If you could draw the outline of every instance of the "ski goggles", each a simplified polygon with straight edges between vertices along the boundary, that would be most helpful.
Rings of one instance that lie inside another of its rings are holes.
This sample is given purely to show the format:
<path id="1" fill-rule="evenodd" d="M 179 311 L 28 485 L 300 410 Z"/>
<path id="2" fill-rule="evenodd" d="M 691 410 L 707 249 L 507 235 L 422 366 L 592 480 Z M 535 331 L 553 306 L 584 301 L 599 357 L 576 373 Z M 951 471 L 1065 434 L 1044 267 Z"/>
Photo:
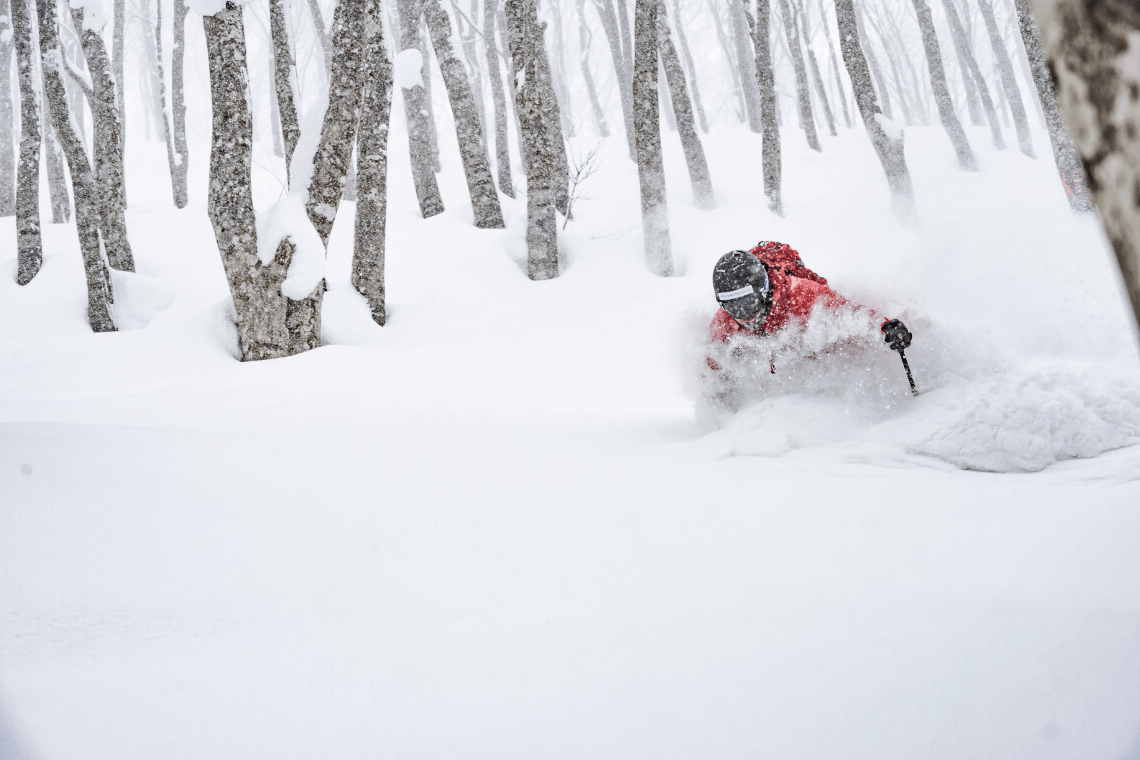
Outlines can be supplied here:
<path id="1" fill-rule="evenodd" d="M 734 319 L 749 329 L 757 329 L 767 316 L 768 308 L 770 301 L 770 285 L 766 271 L 762 285 L 747 285 L 734 291 L 722 292 L 717 292 L 717 299 L 723 309 Z M 753 322 L 756 327 L 749 327 Z"/>

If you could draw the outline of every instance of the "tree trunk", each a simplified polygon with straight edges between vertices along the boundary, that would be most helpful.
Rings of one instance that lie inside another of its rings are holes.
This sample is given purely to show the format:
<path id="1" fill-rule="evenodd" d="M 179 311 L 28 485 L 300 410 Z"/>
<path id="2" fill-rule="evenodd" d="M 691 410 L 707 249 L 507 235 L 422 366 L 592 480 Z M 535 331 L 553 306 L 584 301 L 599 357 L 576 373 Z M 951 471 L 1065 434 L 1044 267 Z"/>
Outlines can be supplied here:
<path id="1" fill-rule="evenodd" d="M 660 276 L 672 276 L 673 269 L 659 119 L 657 75 L 658 61 L 658 37 L 657 22 L 658 0 L 635 0 L 635 44 L 633 97 L 638 160 L 638 168 L 646 261 L 650 272 Z"/>
<path id="2" fill-rule="evenodd" d="M 83 9 L 72 9 L 72 20 L 81 37 L 83 51 L 91 77 L 90 107 L 92 112 L 94 169 L 101 236 L 110 267 L 123 271 L 136 271 L 125 221 L 124 171 L 120 137 L 121 131 L 116 104 L 116 89 L 102 36 L 96 31 L 83 29 Z"/>
<path id="3" fill-rule="evenodd" d="M 551 123 L 543 109 L 543 94 L 538 71 L 540 49 L 543 45 L 535 0 L 506 0 L 505 5 L 510 52 L 517 75 L 516 108 L 520 125 L 520 140 L 527 179 L 527 225 L 528 277 L 533 280 L 551 279 L 559 275 L 559 262 L 554 194 L 555 173 L 552 138 L 548 133 L 558 122 Z"/>
<path id="4" fill-rule="evenodd" d="M 897 217 L 906 224 L 913 221 L 915 214 L 913 188 L 905 160 L 901 130 L 897 135 L 889 134 L 880 120 L 881 114 L 867 64 L 860 46 L 853 0 L 836 0 L 837 19 L 843 57 L 854 88 L 856 102 L 874 148 L 884 170 L 892 195 L 894 209 Z"/>
<path id="5" fill-rule="evenodd" d="M 287 176 L 291 177 L 291 161 L 301 134 L 293 94 L 294 64 L 287 30 L 283 5 L 284 0 L 270 0 L 270 23 L 273 46 L 275 94 L 273 101 L 277 104 L 283 141 Z"/>
<path id="6" fill-rule="evenodd" d="M 631 160 L 636 160 L 636 149 L 631 92 L 632 74 L 626 65 L 626 60 L 620 41 L 620 31 L 614 6 L 613 0 L 595 0 L 595 6 L 601 20 L 608 42 L 615 68 L 615 72 L 625 125 L 628 149 Z"/>
<path id="7" fill-rule="evenodd" d="M 674 23 L 681 54 L 691 91 L 693 103 L 696 110 L 701 131 L 708 134 L 708 121 L 699 90 L 696 67 L 691 52 L 680 14 L 678 0 L 673 0 L 674 16 Z"/>
<path id="8" fill-rule="evenodd" d="M 971 124 L 980 126 L 985 123 L 985 119 L 976 83 L 967 58 L 972 55 L 969 44 L 965 39 L 965 35 L 954 32 L 954 25 L 951 21 L 951 36 L 963 82 Z M 952 0 L 942 0 L 944 8 Z M 948 16 L 953 11 L 953 7 L 946 11 Z M 955 13 L 955 22 L 958 15 Z"/>
<path id="9" fill-rule="evenodd" d="M 1140 325 L 1140 193 L 1140 134 L 1135 127 L 1140 118 L 1140 11 L 1134 3 L 1123 0 L 1105 0 L 1097 4 L 1064 0 L 1031 0 L 1030 5 L 1040 26 L 1041 41 L 1048 56 L 1047 64 L 1057 85 L 1057 101 L 1088 174 L 1088 182 L 1108 238 L 1114 250 L 1138 328 Z"/>
<path id="10" fill-rule="evenodd" d="M 830 62 L 846 125 L 849 130 L 854 127 L 846 96 L 846 86 L 840 72 L 828 23 L 824 4 L 824 0 L 820 0 L 820 14 L 825 32 L 824 36 L 827 42 Z"/>
<path id="11" fill-rule="evenodd" d="M 804 130 L 809 147 L 818 152 L 821 148 L 816 131 L 813 112 L 811 107 L 806 67 L 793 14 L 787 0 L 779 0 L 781 14 L 795 74 L 797 101 L 801 125 Z"/>
<path id="12" fill-rule="evenodd" d="M 1007 102 L 1012 113 L 1021 152 L 1030 157 L 1034 156 L 1027 116 L 1014 75 L 1013 67 L 1003 40 L 997 26 L 990 0 L 977 0 L 990 38 L 996 64 L 999 70 Z"/>
<path id="13" fill-rule="evenodd" d="M 1061 182 L 1072 209 L 1079 212 L 1087 212 L 1095 207 L 1089 192 L 1085 169 L 1059 108 L 1049 62 L 1042 47 L 1037 25 L 1029 10 L 1026 0 L 1015 0 L 1020 30 L 1043 112 Z"/>
<path id="14" fill-rule="evenodd" d="M 0 217 L 14 216 L 16 212 L 15 190 L 16 182 L 16 159 L 14 149 L 15 116 L 13 106 L 13 94 L 11 85 L 13 52 L 11 25 L 11 15 L 8 8 L 8 0 L 0 0 Z"/>
<path id="15" fill-rule="evenodd" d="M 181 209 L 188 205 L 188 148 L 186 136 L 186 110 L 184 92 L 185 24 L 187 10 L 184 0 L 174 0 L 173 15 L 172 83 L 171 99 L 173 123 L 173 159 L 172 172 L 175 207 Z"/>
<path id="16" fill-rule="evenodd" d="M 425 13 L 433 46 L 448 93 L 462 160 L 474 214 L 475 226 L 481 228 L 503 228 L 504 224 L 491 170 L 481 122 L 463 63 L 456 57 L 450 42 L 452 30 L 450 20 L 438 0 L 426 0 Z"/>
<path id="17" fill-rule="evenodd" d="M 552 59 L 553 63 L 551 67 L 553 85 L 558 98 L 561 131 L 564 137 L 573 137 L 576 132 L 572 112 L 572 107 L 565 69 L 564 43 L 562 23 L 562 10 L 559 0 L 548 0 L 551 7 L 550 17 L 553 22 L 554 30 L 552 41 L 553 53 L 548 52 L 548 60 Z"/>
<path id="18" fill-rule="evenodd" d="M 428 118 L 430 107 L 423 85 L 418 85 L 410 89 L 402 88 L 409 139 L 409 146 L 413 178 L 422 217 L 425 219 L 445 211 L 434 172 Z M 420 26 L 419 21 L 423 0 L 397 0 L 400 20 L 400 40 L 401 50 L 420 49 Z"/>
<path id="19" fill-rule="evenodd" d="M 780 137 L 780 127 L 776 110 L 776 95 L 770 49 L 770 30 L 771 12 L 769 0 L 756 0 L 756 10 L 755 49 L 756 53 L 755 66 L 757 74 L 762 122 L 762 161 L 764 180 L 764 191 L 769 203 L 769 208 L 778 215 L 782 215 L 782 163 Z"/>
<path id="20" fill-rule="evenodd" d="M 112 292 L 110 277 L 101 252 L 95 182 L 83 143 L 73 127 L 60 67 L 62 63 L 55 4 L 49 0 L 40 0 L 37 5 L 39 35 L 45 94 L 52 123 L 58 135 L 69 165 L 74 191 L 76 214 L 76 224 L 87 284 L 88 298 L 88 318 L 94 332 L 107 332 L 116 330 L 110 311 Z"/>
<path id="21" fill-rule="evenodd" d="M 508 134 L 508 111 L 505 92 L 499 63 L 499 53 L 495 40 L 495 35 L 498 0 L 484 0 L 484 40 L 488 73 L 491 83 L 492 97 L 494 109 L 496 159 L 499 189 L 503 194 L 511 198 L 515 197 L 511 167 Z"/>
<path id="22" fill-rule="evenodd" d="M 114 0 L 112 50 L 112 73 L 115 84 L 116 107 L 120 128 L 119 138 L 120 142 L 120 152 L 125 163 L 126 129 L 124 56 L 125 48 L 126 0 Z M 124 206 L 126 203 L 126 189 L 124 183 Z"/>
<path id="23" fill-rule="evenodd" d="M 889 88 L 866 30 L 861 11 L 861 6 L 855 6 L 854 20 L 856 25 L 861 50 L 875 84 L 874 89 L 878 96 L 878 101 L 881 105 L 881 112 L 889 119 L 894 119 L 889 92 Z M 846 61 L 842 25 L 840 24 L 840 46 L 850 77 L 850 68 Z M 852 80 L 852 85 L 855 92 L 856 107 L 860 109 L 858 87 Z M 839 23 L 837 6 L 837 25 Z"/>
<path id="24" fill-rule="evenodd" d="M 940 49 L 937 39 L 930 10 L 925 0 L 913 0 L 925 50 L 933 90 L 940 118 L 955 150 L 960 167 L 964 170 L 976 171 L 977 165 L 964 130 L 955 112 L 942 63 Z"/>
<path id="25" fill-rule="evenodd" d="M 802 0 L 796 0 L 796 16 L 801 24 L 803 39 L 803 47 L 806 52 L 810 71 L 818 99 L 823 108 L 830 135 L 837 136 L 835 118 L 827 94 L 818 64 L 818 61 L 811 46 L 812 35 L 809 28 L 809 20 L 806 14 L 806 8 Z"/>
<path id="26" fill-rule="evenodd" d="M 879 26 L 875 17 L 863 4 L 857 6 L 858 18 L 867 20 L 874 29 L 882 45 L 882 49 L 886 56 L 889 72 L 894 82 L 897 97 L 896 102 L 902 111 L 902 119 L 904 124 L 914 124 L 915 120 L 907 94 L 900 75 L 901 68 L 898 60 L 894 53 L 890 44 L 891 35 L 884 32 Z M 865 27 L 861 27 L 860 32 L 865 42 L 864 50 L 868 52 L 871 48 L 870 36 L 866 31 Z M 885 79 L 881 81 L 885 92 L 888 85 Z"/>
<path id="27" fill-rule="evenodd" d="M 425 0 L 419 0 L 420 9 L 418 17 L 421 27 L 416 40 L 418 49 L 421 55 L 421 77 L 423 82 L 425 102 L 429 105 L 426 111 L 426 118 L 428 130 L 428 137 L 432 158 L 433 172 L 438 173 L 442 170 L 438 140 L 438 131 L 436 121 L 434 117 L 434 101 L 432 91 L 433 84 L 430 70 L 428 50 L 425 41 L 428 37 L 424 15 L 422 9 Z"/>
<path id="28" fill-rule="evenodd" d="M 545 40 L 545 23 L 539 22 L 535 28 L 539 46 L 536 51 L 537 74 L 543 113 L 549 124 L 546 134 L 551 143 L 550 147 L 554 169 L 554 198 L 555 208 L 564 215 L 569 216 L 570 211 L 569 190 L 569 163 L 565 142 L 560 126 L 561 122 L 561 110 L 552 81 L 552 75 Z"/>
<path id="29" fill-rule="evenodd" d="M 156 113 L 161 114 L 161 131 L 166 147 L 169 172 L 171 177 L 172 197 L 176 208 L 184 208 L 186 203 L 185 194 L 185 187 L 179 188 L 175 179 L 176 168 L 175 152 L 167 109 L 165 86 L 164 57 L 162 43 L 162 6 L 163 0 L 156 0 L 156 18 L 153 30 L 154 36 L 155 67 L 154 72 L 156 81 L 155 96 L 157 107 Z"/>
<path id="30" fill-rule="evenodd" d="M 722 7 L 731 15 L 730 6 L 722 6 L 718 4 L 713 6 L 711 10 L 713 18 L 718 41 L 725 54 L 733 80 L 734 86 L 732 91 L 735 95 L 737 122 L 740 123 L 746 120 L 747 112 L 746 103 L 744 99 L 743 86 L 741 75 L 743 67 L 739 66 L 735 56 L 734 45 L 730 44 L 719 14 L 718 9 Z"/>
<path id="31" fill-rule="evenodd" d="M 752 132 L 762 133 L 762 122 L 759 106 L 759 94 L 756 73 L 753 69 L 754 53 L 749 37 L 751 32 L 748 27 L 742 0 L 729 0 L 729 11 L 734 37 L 737 61 L 740 71 L 741 83 L 749 126 Z"/>
<path id="32" fill-rule="evenodd" d="M 295 353 L 287 325 L 287 300 L 280 288 L 287 274 L 292 254 L 291 246 L 280 246 L 274 259 L 262 265 L 258 252 L 251 182 L 253 130 L 248 87 L 248 71 L 241 8 L 231 0 L 221 12 L 202 18 L 208 51 L 213 115 L 208 210 L 232 296 L 236 315 L 239 346 L 243 362 L 277 358 Z"/>
<path id="33" fill-rule="evenodd" d="M 321 49 L 326 77 L 331 77 L 332 57 L 332 44 L 330 35 L 319 7 L 318 0 L 308 0 L 307 3 Z"/>
<path id="34" fill-rule="evenodd" d="M 43 148 L 47 173 L 49 196 L 53 224 L 64 224 L 70 220 L 70 200 L 68 195 L 66 175 L 64 167 L 65 159 L 62 149 L 57 138 L 50 114 L 50 104 L 48 100 L 45 80 L 43 84 L 44 97 L 42 122 L 43 126 Z M 63 98 L 69 114 L 70 108 L 67 102 L 65 88 Z"/>
<path id="35" fill-rule="evenodd" d="M 388 58 L 383 41 L 382 9 L 379 0 L 365 0 L 366 19 L 362 77 L 363 86 L 357 142 L 358 154 L 358 193 L 354 248 L 351 277 L 353 287 L 368 301 L 374 323 L 383 326 L 386 321 L 384 266 L 385 261 L 387 142 L 393 83 L 392 65 Z"/>
<path id="36" fill-rule="evenodd" d="M 998 150 L 1004 150 L 1005 145 L 998 116 L 987 85 L 974 55 L 972 45 L 959 17 L 953 0 L 942 0 L 943 5 L 956 47 L 963 57 L 970 76 L 981 100 L 986 117 L 989 124 L 993 143 Z"/>
<path id="37" fill-rule="evenodd" d="M 586 22 L 584 9 L 586 0 L 576 0 L 576 11 L 579 23 L 579 64 L 585 83 L 595 125 L 599 136 L 603 138 L 610 136 L 609 129 L 604 112 L 600 103 L 589 64 L 589 54 L 592 41 L 592 34 Z"/>
<path id="38" fill-rule="evenodd" d="M 42 244 L 39 209 L 40 169 L 40 107 L 33 77 L 33 48 L 28 6 L 24 0 L 17 0 L 11 4 L 11 16 L 21 110 L 21 132 L 16 194 L 16 221 L 18 266 L 17 283 L 23 285 L 29 283 L 40 270 L 42 263 Z"/>
<path id="39" fill-rule="evenodd" d="M 664 0 L 659 0 L 657 15 L 658 39 L 661 63 L 665 72 L 692 187 L 695 207 L 704 210 L 715 208 L 715 198 L 706 158 L 696 127 L 681 63 L 671 39 Z"/>

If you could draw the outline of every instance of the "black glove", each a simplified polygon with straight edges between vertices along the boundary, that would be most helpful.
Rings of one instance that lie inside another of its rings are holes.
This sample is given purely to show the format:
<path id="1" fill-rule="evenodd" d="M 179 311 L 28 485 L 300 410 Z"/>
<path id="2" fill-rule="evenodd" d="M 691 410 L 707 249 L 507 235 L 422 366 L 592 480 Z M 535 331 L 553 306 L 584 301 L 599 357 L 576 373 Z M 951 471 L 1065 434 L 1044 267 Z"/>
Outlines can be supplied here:
<path id="1" fill-rule="evenodd" d="M 891 349 L 897 351 L 901 351 L 910 346 L 913 335 L 899 319 L 891 319 L 883 324 L 881 330 L 884 335 L 884 339 Z"/>

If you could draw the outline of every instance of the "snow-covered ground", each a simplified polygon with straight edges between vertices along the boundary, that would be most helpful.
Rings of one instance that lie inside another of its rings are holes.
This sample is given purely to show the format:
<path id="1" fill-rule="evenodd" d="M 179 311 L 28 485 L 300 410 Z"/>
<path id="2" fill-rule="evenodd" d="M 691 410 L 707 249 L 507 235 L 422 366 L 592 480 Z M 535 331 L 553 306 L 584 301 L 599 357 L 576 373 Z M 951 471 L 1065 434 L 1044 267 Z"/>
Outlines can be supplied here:
<path id="1" fill-rule="evenodd" d="M 735 758 L 1136 760 L 1140 749 L 1140 361 L 1116 274 L 1095 220 L 1069 214 L 1040 131 L 1037 161 L 990 148 L 985 130 L 970 132 L 983 171 L 963 174 L 938 127 L 908 129 L 908 150 L 921 223 L 911 230 L 896 225 L 881 171 L 862 132 L 844 132 L 813 154 L 793 127 L 784 127 L 786 218 L 773 217 L 762 202 L 758 136 L 723 127 L 705 139 L 719 206 L 708 213 L 694 209 L 676 135 L 666 135 L 671 231 L 680 276 L 656 279 L 643 266 L 636 174 L 620 136 L 611 138 L 564 234 L 564 276 L 536 284 L 525 279 L 524 202 L 505 199 L 506 231 L 475 230 L 454 144 L 443 144 L 445 214 L 424 222 L 416 211 L 399 102 L 393 120 L 388 247 L 389 325 L 377 329 L 348 284 L 353 205 L 345 203 L 331 242 L 322 349 L 257 365 L 237 363 L 224 276 L 204 206 L 204 145 L 197 144 L 190 208 L 173 211 L 160 143 L 131 153 L 129 228 L 140 273 L 116 277 L 118 334 L 92 335 L 85 322 L 85 290 L 74 226 L 45 226 L 45 268 L 27 288 L 14 285 L 14 220 L 0 221 L 0 403 L 0 757 L 4 760 L 224 760 L 228 758 Z M 922 395 L 911 398 L 898 357 L 876 343 L 844 362 L 830 356 L 755 375 L 751 404 L 713 430 L 697 413 L 714 260 L 764 238 L 786 240 L 840 292 L 907 321 L 917 336 L 908 356 Z M 256 188 L 262 210 L 282 193 L 272 158 L 261 148 Z"/>

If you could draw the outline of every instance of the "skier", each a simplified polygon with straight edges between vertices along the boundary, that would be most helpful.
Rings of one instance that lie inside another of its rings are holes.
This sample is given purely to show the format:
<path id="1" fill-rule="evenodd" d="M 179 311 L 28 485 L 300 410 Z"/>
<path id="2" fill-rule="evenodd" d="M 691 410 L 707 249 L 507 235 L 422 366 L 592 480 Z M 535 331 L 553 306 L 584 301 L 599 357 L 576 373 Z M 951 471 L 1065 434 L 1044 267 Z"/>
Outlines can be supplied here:
<path id="1" fill-rule="evenodd" d="M 865 310 L 873 322 L 878 316 L 871 310 L 849 301 L 827 286 L 827 281 L 805 266 L 795 250 L 783 243 L 763 241 L 749 251 L 735 250 L 724 255 L 716 263 L 713 274 L 713 285 L 720 306 L 711 323 L 709 332 L 710 344 L 727 343 L 738 336 L 764 337 L 777 334 L 791 323 L 804 323 L 817 305 L 832 311 L 845 307 L 856 310 Z M 885 341 L 892 350 L 901 351 L 909 346 L 913 336 L 900 320 L 883 318 L 879 325 Z M 711 370 L 721 370 L 719 364 L 711 356 L 706 359 Z M 769 359 L 771 372 L 775 373 L 774 359 Z"/>

